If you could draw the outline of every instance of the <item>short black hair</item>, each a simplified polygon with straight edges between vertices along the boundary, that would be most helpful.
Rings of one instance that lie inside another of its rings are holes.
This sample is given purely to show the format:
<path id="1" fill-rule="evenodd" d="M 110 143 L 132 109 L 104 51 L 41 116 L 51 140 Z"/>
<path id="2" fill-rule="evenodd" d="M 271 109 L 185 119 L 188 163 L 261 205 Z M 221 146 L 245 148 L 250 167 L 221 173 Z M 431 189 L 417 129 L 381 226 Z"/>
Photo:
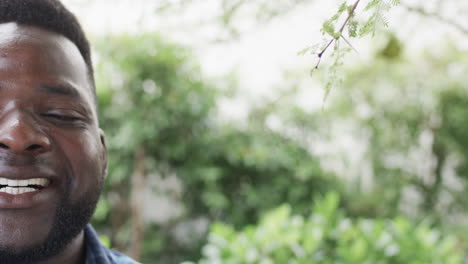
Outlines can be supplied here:
<path id="1" fill-rule="evenodd" d="M 76 45 L 84 60 L 87 66 L 89 76 L 94 96 L 95 94 L 94 73 L 91 56 L 91 52 L 89 42 L 84 33 L 82 28 L 77 19 L 59 0 L 0 0 L 0 23 L 16 22 L 21 25 L 35 26 L 39 28 L 54 32 L 64 36 Z"/>

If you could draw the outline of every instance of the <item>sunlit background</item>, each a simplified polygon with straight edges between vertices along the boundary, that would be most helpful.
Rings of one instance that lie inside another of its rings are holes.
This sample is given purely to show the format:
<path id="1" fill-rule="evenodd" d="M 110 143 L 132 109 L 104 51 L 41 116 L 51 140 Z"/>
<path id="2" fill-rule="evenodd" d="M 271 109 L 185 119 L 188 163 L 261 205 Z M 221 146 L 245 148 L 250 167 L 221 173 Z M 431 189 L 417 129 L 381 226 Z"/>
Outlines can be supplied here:
<path id="1" fill-rule="evenodd" d="M 148 264 L 197 263 L 201 264 L 232 263 L 463 263 L 468 246 L 468 201 L 465 197 L 468 188 L 468 2 L 456 0 L 408 0 L 382 12 L 382 25 L 372 34 L 339 42 L 349 50 L 342 58 L 342 65 L 333 68 L 336 55 L 331 47 L 322 59 L 319 69 L 313 71 L 318 57 L 309 53 L 298 55 L 301 50 L 329 39 L 322 32 L 324 22 L 334 15 L 344 0 L 160 0 L 62 0 L 79 18 L 92 42 L 100 107 L 100 122 L 107 135 L 110 157 L 110 166 L 105 191 L 93 220 L 104 244 Z M 355 19 L 364 23 L 368 17 L 365 8 L 371 2 L 386 4 L 399 2 L 392 0 L 361 0 Z"/>

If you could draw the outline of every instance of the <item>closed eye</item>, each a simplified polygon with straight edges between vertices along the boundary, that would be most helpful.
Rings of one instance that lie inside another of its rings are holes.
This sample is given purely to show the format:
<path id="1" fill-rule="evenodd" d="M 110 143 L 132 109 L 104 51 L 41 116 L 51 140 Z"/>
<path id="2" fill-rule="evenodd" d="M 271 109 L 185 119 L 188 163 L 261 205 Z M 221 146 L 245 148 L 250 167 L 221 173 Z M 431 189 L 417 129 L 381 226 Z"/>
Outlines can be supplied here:
<path id="1" fill-rule="evenodd" d="M 44 114 L 42 115 L 48 118 L 51 118 L 60 121 L 69 122 L 78 121 L 81 119 L 79 118 L 74 116 L 66 115 L 53 114 L 47 113 L 49 114 Z"/>
<path id="2" fill-rule="evenodd" d="M 43 111 L 39 112 L 39 114 L 44 120 L 53 125 L 59 127 L 68 128 L 72 129 L 73 128 L 83 128 L 87 127 L 87 125 L 92 123 L 91 119 L 86 115 L 77 110 L 68 108 L 59 108 L 55 107 L 55 108 L 44 109 Z"/>

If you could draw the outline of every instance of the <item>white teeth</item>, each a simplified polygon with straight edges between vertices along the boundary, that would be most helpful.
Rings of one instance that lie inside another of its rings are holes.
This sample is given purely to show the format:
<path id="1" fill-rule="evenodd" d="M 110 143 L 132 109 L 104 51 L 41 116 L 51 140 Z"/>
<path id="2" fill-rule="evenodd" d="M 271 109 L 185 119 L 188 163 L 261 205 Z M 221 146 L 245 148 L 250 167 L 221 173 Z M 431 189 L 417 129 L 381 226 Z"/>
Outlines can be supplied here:
<path id="1" fill-rule="evenodd" d="M 29 185 L 38 185 L 44 187 L 48 185 L 50 181 L 48 179 L 42 178 L 37 178 L 22 180 L 15 180 L 3 178 L 0 178 L 0 185 L 7 185 L 10 187 L 19 187 L 17 186 L 25 187 Z"/>
<path id="2" fill-rule="evenodd" d="M 6 193 L 14 195 L 20 194 L 37 191 L 37 188 L 27 187 L 29 185 L 35 185 L 44 187 L 49 185 L 50 184 L 50 180 L 43 178 L 35 178 L 23 180 L 15 180 L 4 178 L 0 178 L 0 185 L 2 185 L 5 187 L 0 188 L 0 193 Z"/>
<path id="3" fill-rule="evenodd" d="M 6 193 L 15 195 L 17 194 L 21 194 L 25 193 L 37 191 L 36 190 L 35 188 L 25 187 L 18 188 L 8 187 L 2 187 L 4 188 L 0 188 L 0 193 Z"/>
<path id="4" fill-rule="evenodd" d="M 27 180 L 27 185 L 25 186 L 30 185 L 39 185 L 39 179 L 35 178 L 37 179 L 31 179 Z"/>

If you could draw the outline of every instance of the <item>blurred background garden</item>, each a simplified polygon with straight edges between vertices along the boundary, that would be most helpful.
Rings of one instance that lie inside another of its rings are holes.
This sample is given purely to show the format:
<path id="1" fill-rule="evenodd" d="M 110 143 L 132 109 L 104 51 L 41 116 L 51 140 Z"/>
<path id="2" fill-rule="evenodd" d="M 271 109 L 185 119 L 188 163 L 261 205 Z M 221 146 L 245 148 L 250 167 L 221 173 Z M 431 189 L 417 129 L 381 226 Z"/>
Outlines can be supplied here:
<path id="1" fill-rule="evenodd" d="M 104 193 L 93 220 L 103 243 L 148 264 L 196 263 L 200 264 L 367 263 L 417 264 L 436 263 L 468 263 L 468 152 L 468 2 L 457 0 L 278 0 L 274 1 L 258 0 L 63 0 L 78 16 L 93 43 L 101 126 L 106 133 L 110 158 L 109 171 Z M 323 44 L 335 40 L 314 71 Z M 351 11 L 355 12 L 349 22 L 345 20 Z"/>

